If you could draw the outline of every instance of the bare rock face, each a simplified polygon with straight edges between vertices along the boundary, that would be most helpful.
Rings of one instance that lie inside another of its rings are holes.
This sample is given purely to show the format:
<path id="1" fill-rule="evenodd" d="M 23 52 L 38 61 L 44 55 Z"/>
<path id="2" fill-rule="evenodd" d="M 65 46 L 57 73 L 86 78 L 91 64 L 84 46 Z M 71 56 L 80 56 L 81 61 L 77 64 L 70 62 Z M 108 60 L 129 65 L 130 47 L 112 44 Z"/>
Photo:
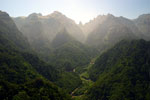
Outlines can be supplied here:
<path id="1" fill-rule="evenodd" d="M 75 38 L 77 40 L 81 42 L 85 41 L 84 40 L 84 35 L 82 31 L 74 21 L 68 18 L 64 15 L 57 11 L 53 12 L 53 13 L 46 16 L 42 16 L 42 14 L 37 14 L 35 13 L 31 14 L 27 17 L 18 17 L 13 19 L 15 22 L 20 31 L 27 37 L 31 45 L 39 45 L 40 42 L 43 45 L 49 44 L 53 40 L 57 33 L 58 33 L 63 29 L 65 28 L 71 36 Z"/>
<path id="2" fill-rule="evenodd" d="M 98 18 L 93 20 L 96 22 L 95 20 L 97 20 L 100 22 L 96 24 L 95 25 L 95 26 L 91 32 L 90 31 L 87 37 L 86 43 L 92 46 L 99 48 L 101 50 L 109 47 L 113 45 L 123 39 L 131 39 L 136 38 L 139 36 L 135 34 L 134 33 L 130 27 L 131 26 L 134 27 L 134 26 L 136 27 L 133 23 L 132 25 L 132 21 L 129 20 L 121 17 L 116 17 L 110 14 L 109 14 L 105 16 L 98 16 Z M 94 22 L 89 22 L 92 23 Z M 130 25 L 129 27 L 128 24 Z"/>
<path id="3" fill-rule="evenodd" d="M 133 20 L 128 19 L 123 17 L 116 17 L 110 14 L 106 15 L 100 15 L 95 18 L 89 22 L 83 25 L 79 25 L 82 30 L 85 34 L 87 38 L 86 37 L 86 42 L 88 45 L 96 47 L 100 49 L 100 50 L 103 49 L 107 48 L 123 39 L 141 39 L 150 40 L 150 14 L 145 14 L 138 17 L 137 19 Z"/>
<path id="4" fill-rule="evenodd" d="M 136 19 L 134 21 L 136 25 L 141 32 L 144 36 L 144 39 L 149 40 L 150 40 L 150 14 L 144 14 L 140 16 Z"/>

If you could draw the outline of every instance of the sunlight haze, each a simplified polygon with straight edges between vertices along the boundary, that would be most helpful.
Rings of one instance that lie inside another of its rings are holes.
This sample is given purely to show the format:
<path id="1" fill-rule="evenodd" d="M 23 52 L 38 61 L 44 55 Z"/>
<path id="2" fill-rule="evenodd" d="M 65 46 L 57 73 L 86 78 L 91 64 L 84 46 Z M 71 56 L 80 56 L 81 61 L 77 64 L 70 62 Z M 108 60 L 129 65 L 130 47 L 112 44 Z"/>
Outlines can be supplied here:
<path id="1" fill-rule="evenodd" d="M 87 22 L 95 17 L 100 14 L 106 14 L 110 13 L 115 15 L 118 16 L 124 16 L 130 18 L 135 18 L 139 15 L 143 13 L 149 13 L 150 11 L 150 0 L 1 0 L 0 3 L 0 9 L 7 12 L 12 16 L 14 17 L 21 16 L 27 16 L 31 13 L 35 12 L 37 13 L 41 13 L 44 15 L 46 15 L 51 13 L 54 11 L 58 11 L 64 14 L 68 17 L 74 19 L 78 24 L 80 20 L 81 21 L 84 23 Z"/>

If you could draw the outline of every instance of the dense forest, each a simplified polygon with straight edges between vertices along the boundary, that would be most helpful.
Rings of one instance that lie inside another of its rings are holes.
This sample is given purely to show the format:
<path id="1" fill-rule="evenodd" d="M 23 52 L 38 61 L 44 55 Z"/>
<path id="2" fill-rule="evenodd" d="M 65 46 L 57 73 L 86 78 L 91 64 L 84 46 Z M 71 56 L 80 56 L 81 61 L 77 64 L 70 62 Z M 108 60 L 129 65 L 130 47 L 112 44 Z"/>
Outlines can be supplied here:
<path id="1" fill-rule="evenodd" d="M 136 40 L 134 41 L 122 41 L 117 44 L 112 48 L 106 52 L 101 55 L 96 61 L 94 66 L 89 70 L 89 74 L 90 78 L 94 81 L 96 81 L 91 88 L 87 91 L 86 96 L 86 100 L 99 100 L 97 99 L 104 100 L 121 100 L 125 99 L 130 100 L 149 100 L 150 98 L 150 72 L 149 73 L 150 67 L 150 42 L 147 42 L 143 40 Z"/>
<path id="2" fill-rule="evenodd" d="M 150 44 L 149 40 L 150 14 L 145 14 L 140 16 L 136 19 L 132 20 L 122 17 L 116 17 L 110 14 L 101 16 L 101 15 L 94 19 L 84 25 L 78 25 L 72 20 L 61 13 L 56 11 L 50 15 L 44 16 L 34 13 L 26 17 L 20 17 L 12 18 L 5 12 L 0 11 L 0 99 L 3 100 L 150 100 Z"/>

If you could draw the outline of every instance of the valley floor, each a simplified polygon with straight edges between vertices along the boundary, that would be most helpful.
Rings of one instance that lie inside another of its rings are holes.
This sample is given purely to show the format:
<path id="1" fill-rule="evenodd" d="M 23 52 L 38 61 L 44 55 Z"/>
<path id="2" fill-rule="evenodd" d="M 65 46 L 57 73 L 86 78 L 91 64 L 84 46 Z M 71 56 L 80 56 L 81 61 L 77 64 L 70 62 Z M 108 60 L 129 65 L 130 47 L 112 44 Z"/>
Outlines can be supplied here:
<path id="1" fill-rule="evenodd" d="M 88 71 L 92 66 L 94 64 L 97 57 L 96 57 L 92 59 L 88 65 L 85 66 L 87 67 L 85 67 L 83 72 L 79 74 L 81 81 L 82 79 L 82 84 L 84 85 L 77 87 L 75 90 L 74 88 L 74 92 L 73 90 L 71 94 L 72 95 L 72 99 L 73 98 L 76 100 L 82 100 L 82 99 L 84 95 L 87 91 L 87 90 L 94 82 L 93 81 L 89 79 L 89 76 Z M 75 69 L 74 70 L 75 72 Z"/>

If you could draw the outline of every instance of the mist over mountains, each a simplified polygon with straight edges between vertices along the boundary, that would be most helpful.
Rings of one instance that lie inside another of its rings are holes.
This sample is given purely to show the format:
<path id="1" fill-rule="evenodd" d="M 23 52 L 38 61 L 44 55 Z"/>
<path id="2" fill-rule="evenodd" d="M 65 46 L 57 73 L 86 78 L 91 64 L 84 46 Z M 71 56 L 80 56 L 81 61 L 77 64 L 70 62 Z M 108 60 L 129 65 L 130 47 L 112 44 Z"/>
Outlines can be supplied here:
<path id="1" fill-rule="evenodd" d="M 77 24 L 71 19 L 57 11 L 45 16 L 39 13 L 33 13 L 26 17 L 20 17 L 12 18 L 5 12 L 0 11 L 0 98 L 3 100 L 23 100 L 149 100 L 150 98 L 150 41 L 150 14 L 144 14 L 135 19 L 130 19 L 122 17 L 116 17 L 111 14 L 98 16 L 86 24 Z"/>
<path id="2" fill-rule="evenodd" d="M 35 13 L 31 14 L 27 17 L 21 17 L 13 18 L 14 21 L 19 29 L 28 39 L 31 44 L 33 44 L 33 47 L 37 45 L 38 47 L 39 43 L 35 40 L 40 40 L 42 44 L 42 45 L 46 45 L 47 42 L 51 43 L 57 33 L 65 29 L 67 30 L 69 34 L 77 40 L 83 43 L 87 43 L 88 45 L 97 47 L 97 46 L 101 47 L 104 46 L 104 48 L 108 46 L 106 45 L 110 45 L 114 44 L 123 39 L 136 38 L 140 38 L 144 39 L 149 40 L 149 22 L 150 24 L 149 19 L 150 15 L 149 14 L 145 14 L 141 15 L 136 19 L 132 20 L 122 17 L 114 17 L 116 16 L 110 14 L 106 15 L 100 15 L 95 18 L 89 22 L 83 25 L 77 24 L 72 20 L 68 18 L 64 15 L 57 11 L 53 12 L 53 13 L 46 16 L 42 16 L 41 14 L 37 14 Z"/>

